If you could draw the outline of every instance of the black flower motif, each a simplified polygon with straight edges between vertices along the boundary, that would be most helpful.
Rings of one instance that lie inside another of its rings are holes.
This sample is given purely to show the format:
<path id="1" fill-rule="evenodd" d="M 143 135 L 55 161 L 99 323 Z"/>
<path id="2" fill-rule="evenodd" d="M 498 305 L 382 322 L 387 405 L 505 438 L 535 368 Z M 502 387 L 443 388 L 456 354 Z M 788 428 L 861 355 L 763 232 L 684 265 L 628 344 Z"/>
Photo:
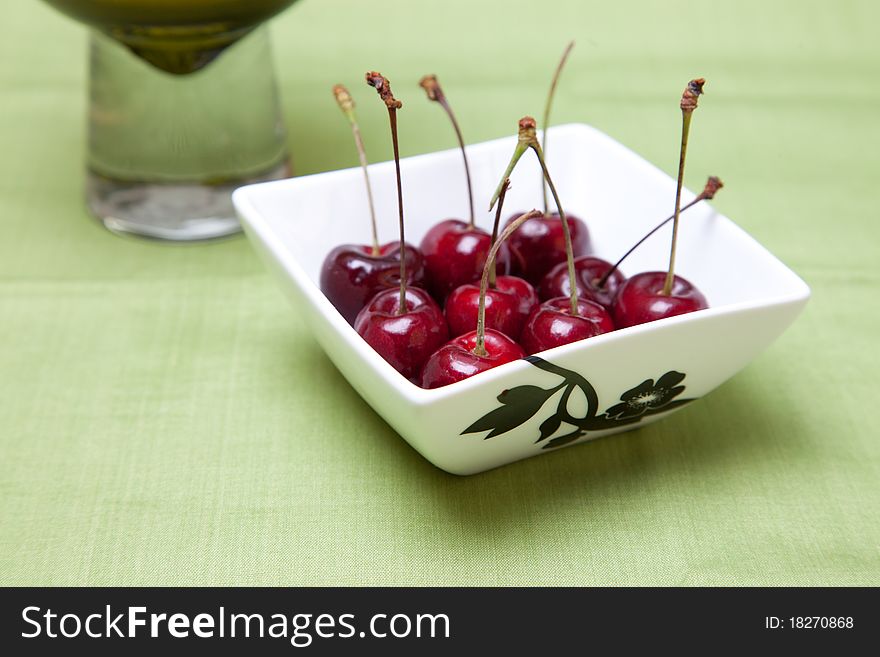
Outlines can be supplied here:
<path id="1" fill-rule="evenodd" d="M 667 412 L 688 403 L 694 399 L 674 399 L 686 389 L 682 384 L 685 374 L 670 370 L 656 381 L 649 379 L 620 396 L 621 401 L 601 414 L 598 395 L 588 380 L 581 375 L 548 362 L 536 356 L 530 356 L 526 360 L 536 367 L 559 376 L 563 381 L 550 389 L 532 385 L 523 385 L 502 392 L 497 398 L 501 405 L 483 416 L 464 430 L 462 434 L 484 433 L 484 439 L 490 439 L 513 430 L 535 417 L 557 392 L 561 391 L 555 410 L 540 423 L 536 443 L 543 443 L 542 449 L 557 448 L 581 439 L 590 432 L 605 431 L 639 423 L 646 416 Z M 586 398 L 587 408 L 583 415 L 573 415 L 568 408 L 569 398 L 577 390 Z"/>
<path id="2" fill-rule="evenodd" d="M 621 402 L 607 409 L 605 415 L 609 418 L 618 420 L 639 417 L 650 411 L 656 412 L 667 404 L 684 391 L 685 387 L 677 385 L 684 380 L 685 375 L 674 371 L 670 371 L 663 375 L 655 384 L 653 379 L 646 380 L 634 388 L 627 391 L 620 396 Z"/>

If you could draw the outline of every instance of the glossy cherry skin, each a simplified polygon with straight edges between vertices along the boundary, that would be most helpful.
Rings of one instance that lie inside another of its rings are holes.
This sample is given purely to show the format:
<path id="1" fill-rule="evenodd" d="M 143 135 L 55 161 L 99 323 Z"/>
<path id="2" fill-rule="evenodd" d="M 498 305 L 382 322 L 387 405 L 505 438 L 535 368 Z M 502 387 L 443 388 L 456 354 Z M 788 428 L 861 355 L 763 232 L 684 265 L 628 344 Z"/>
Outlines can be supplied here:
<path id="1" fill-rule="evenodd" d="M 602 259 L 591 256 L 582 256 L 574 259 L 577 292 L 578 296 L 598 303 L 609 310 L 620 286 L 626 281 L 626 278 L 618 269 L 609 277 L 602 289 L 597 288 L 597 282 L 612 268 L 612 264 Z M 551 269 L 542 280 L 539 290 L 539 296 L 543 300 L 561 296 L 569 296 L 570 288 L 567 263 L 563 261 Z"/>
<path id="2" fill-rule="evenodd" d="M 349 323 L 353 324 L 358 313 L 373 296 L 385 289 L 399 289 L 400 250 L 399 242 L 395 241 L 381 246 L 379 256 L 373 256 L 371 246 L 348 244 L 337 246 L 325 258 L 320 274 L 320 288 L 330 301 Z M 422 256 L 416 248 L 407 243 L 405 251 L 407 259 L 406 264 L 408 285 L 419 286 L 424 284 L 424 269 Z"/>
<path id="3" fill-rule="evenodd" d="M 467 222 L 455 219 L 447 219 L 433 226 L 426 234 L 420 244 L 420 250 L 424 258 L 427 288 L 438 301 L 442 303 L 450 292 L 459 286 L 480 279 L 491 244 L 491 235 L 478 228 L 471 228 Z M 496 260 L 496 273 L 507 274 L 509 269 L 509 257 L 506 245 L 502 245 Z"/>
<path id="4" fill-rule="evenodd" d="M 667 272 L 643 272 L 628 279 L 619 290 L 612 309 L 614 320 L 619 329 L 708 308 L 708 303 L 704 295 L 687 280 L 675 275 L 670 296 L 662 294 Z"/>
<path id="5" fill-rule="evenodd" d="M 520 343 L 527 354 L 532 355 L 552 348 L 612 331 L 616 328 L 609 312 L 598 303 L 584 299 L 578 299 L 578 316 L 570 315 L 570 299 L 566 297 L 558 297 L 545 301 L 535 308 L 527 321 L 520 338 Z"/>
<path id="6" fill-rule="evenodd" d="M 389 289 L 378 293 L 358 314 L 354 323 L 354 328 L 372 348 L 405 377 L 416 383 L 425 361 L 448 340 L 448 329 L 440 308 L 427 292 L 419 288 L 408 287 L 406 293 L 406 312 L 399 314 L 399 289 Z"/>
<path id="7" fill-rule="evenodd" d="M 487 370 L 525 357 L 525 353 L 519 345 L 507 336 L 497 331 L 490 329 L 485 331 L 484 343 L 488 356 L 478 356 L 473 353 L 477 341 L 476 330 L 455 338 L 435 352 L 426 362 L 422 371 L 420 385 L 424 388 L 438 388 L 470 377 Z"/>
<path id="8" fill-rule="evenodd" d="M 507 240 L 510 256 L 511 273 L 522 277 L 534 285 L 539 285 L 542 279 L 555 265 L 566 260 L 565 243 L 562 222 L 557 212 L 539 218 L 528 219 Z M 589 254 L 590 246 L 589 234 L 586 224 L 574 215 L 567 214 L 566 217 L 571 235 L 573 255 L 576 257 Z M 516 215 L 507 220 L 508 225 L 520 215 Z"/>
<path id="9" fill-rule="evenodd" d="M 485 326 L 498 331 L 515 340 L 519 337 L 526 320 L 534 307 L 538 304 L 538 296 L 532 285 L 520 278 L 511 276 L 496 276 L 496 287 L 487 289 L 485 308 Z M 468 284 L 457 287 L 446 299 L 445 313 L 451 336 L 455 337 L 475 330 L 478 318 L 480 289 L 478 284 Z"/>

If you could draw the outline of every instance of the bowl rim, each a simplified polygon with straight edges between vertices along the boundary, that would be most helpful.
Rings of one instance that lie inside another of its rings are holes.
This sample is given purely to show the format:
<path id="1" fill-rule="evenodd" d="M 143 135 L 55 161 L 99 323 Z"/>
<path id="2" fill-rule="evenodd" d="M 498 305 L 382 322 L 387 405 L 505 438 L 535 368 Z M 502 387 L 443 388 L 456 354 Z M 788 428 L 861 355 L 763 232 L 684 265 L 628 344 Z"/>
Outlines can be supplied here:
<path id="1" fill-rule="evenodd" d="M 282 188 L 311 183 L 317 179 L 359 172 L 361 167 L 348 167 L 278 180 L 246 185 L 233 191 L 232 201 L 247 232 L 253 231 L 279 264 L 294 281 L 301 292 L 355 350 L 384 380 L 414 405 L 423 406 L 466 393 L 475 387 L 490 385 L 499 378 L 530 367 L 529 362 L 523 359 L 504 364 L 473 377 L 434 389 L 424 389 L 404 377 L 367 344 L 335 308 L 285 245 L 281 238 L 254 203 L 254 195 L 268 188 Z M 717 212 L 714 221 L 726 222 L 728 228 L 736 231 L 751 242 L 751 246 L 776 263 L 793 288 L 792 292 L 754 301 L 740 301 L 613 331 L 541 352 L 536 355 L 549 360 L 562 358 L 575 351 L 591 351 L 614 341 L 627 340 L 642 334 L 671 328 L 679 324 L 696 322 L 759 309 L 806 302 L 812 294 L 807 283 L 746 231 L 727 216 Z M 550 127 L 550 133 L 583 131 L 608 140 L 643 160 L 638 154 L 592 126 L 580 123 L 569 123 Z M 401 166 L 460 152 L 456 147 L 401 158 Z M 492 147 L 515 138 L 507 136 L 467 145 L 468 153 Z M 392 160 L 369 164 L 371 171 L 394 166 Z"/>

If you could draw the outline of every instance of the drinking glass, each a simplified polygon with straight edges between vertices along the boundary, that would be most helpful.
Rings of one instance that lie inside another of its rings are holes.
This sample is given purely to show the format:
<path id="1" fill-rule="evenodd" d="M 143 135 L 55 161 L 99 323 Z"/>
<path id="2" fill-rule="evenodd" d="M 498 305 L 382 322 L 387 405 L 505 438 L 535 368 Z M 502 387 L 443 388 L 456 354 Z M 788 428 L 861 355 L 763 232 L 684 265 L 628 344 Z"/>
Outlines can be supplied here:
<path id="1" fill-rule="evenodd" d="M 110 230 L 169 240 L 197 240 L 225 236 L 240 230 L 230 199 L 231 190 L 243 184 L 289 176 L 289 164 L 267 29 L 262 23 L 295 0 L 47 0 L 50 4 L 91 27 L 89 71 L 88 147 L 86 197 L 89 208 Z"/>

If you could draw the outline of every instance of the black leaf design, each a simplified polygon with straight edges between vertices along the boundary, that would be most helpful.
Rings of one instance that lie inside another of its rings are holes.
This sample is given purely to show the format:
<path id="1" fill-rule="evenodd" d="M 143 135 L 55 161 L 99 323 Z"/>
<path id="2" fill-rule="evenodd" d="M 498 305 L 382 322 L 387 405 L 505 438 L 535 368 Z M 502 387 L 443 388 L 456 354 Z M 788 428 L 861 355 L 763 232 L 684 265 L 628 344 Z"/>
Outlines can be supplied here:
<path id="1" fill-rule="evenodd" d="M 497 398 L 502 404 L 511 405 L 538 405 L 534 408 L 535 412 L 544 404 L 549 397 L 559 389 L 559 387 L 547 390 L 534 385 L 525 385 L 503 391 Z"/>
<path id="2" fill-rule="evenodd" d="M 557 432 L 562 423 L 562 417 L 561 419 L 557 413 L 547 418 L 539 427 L 540 436 L 536 442 L 540 442 L 548 438 Z"/>
<path id="3" fill-rule="evenodd" d="M 479 419 L 461 433 L 463 434 L 476 433 L 489 430 L 491 432 L 484 438 L 488 439 L 509 431 L 521 425 L 535 415 L 549 398 L 563 386 L 547 389 L 531 385 L 526 385 L 503 391 L 497 398 L 503 405 Z"/>
<path id="4" fill-rule="evenodd" d="M 461 435 L 488 431 L 486 439 L 506 433 L 522 425 L 536 414 L 555 393 L 565 387 L 554 412 L 541 423 L 536 443 L 547 442 L 541 448 L 546 449 L 566 445 L 593 431 L 601 431 L 638 423 L 644 417 L 670 411 L 694 400 L 677 398 L 686 388 L 682 384 L 686 375 L 675 370 L 667 372 L 657 379 L 647 379 L 620 395 L 620 401 L 599 415 L 599 401 L 596 391 L 586 378 L 577 373 L 555 365 L 536 356 L 525 359 L 540 369 L 555 374 L 564 380 L 559 385 L 547 389 L 532 385 L 519 386 L 502 392 L 497 398 L 502 405 L 486 414 L 463 431 Z M 587 411 L 583 417 L 574 417 L 568 410 L 568 402 L 574 389 L 580 389 L 587 400 Z M 566 434 L 547 441 L 564 424 L 573 425 L 576 429 Z"/>
<path id="5" fill-rule="evenodd" d="M 577 430 L 551 440 L 544 445 L 542 449 L 549 449 L 563 446 L 572 442 L 584 436 L 587 432 L 581 429 L 577 429 Z"/>

